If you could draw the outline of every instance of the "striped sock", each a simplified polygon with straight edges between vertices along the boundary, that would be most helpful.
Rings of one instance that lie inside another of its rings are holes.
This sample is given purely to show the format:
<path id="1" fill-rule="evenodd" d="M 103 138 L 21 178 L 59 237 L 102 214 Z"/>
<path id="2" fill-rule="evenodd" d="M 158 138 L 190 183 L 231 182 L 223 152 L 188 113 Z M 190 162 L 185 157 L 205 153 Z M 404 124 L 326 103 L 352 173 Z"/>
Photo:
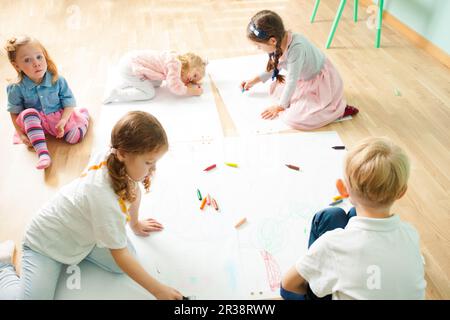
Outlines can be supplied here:
<path id="1" fill-rule="evenodd" d="M 70 144 L 75 144 L 80 142 L 84 137 L 87 131 L 87 127 L 86 126 L 82 126 L 80 127 L 76 127 L 72 129 L 65 133 L 64 138 L 64 140 Z"/>
<path id="2" fill-rule="evenodd" d="M 51 159 L 48 150 L 45 137 L 44 131 L 41 124 L 41 120 L 38 113 L 34 110 L 26 113 L 23 117 L 23 121 L 26 134 L 30 140 L 39 158 L 36 168 L 40 169 L 44 169 L 48 167 L 51 163 Z"/>
<path id="3" fill-rule="evenodd" d="M 88 121 L 89 121 L 89 117 L 90 118 L 88 110 L 85 108 L 81 108 L 79 111 L 82 116 Z"/>

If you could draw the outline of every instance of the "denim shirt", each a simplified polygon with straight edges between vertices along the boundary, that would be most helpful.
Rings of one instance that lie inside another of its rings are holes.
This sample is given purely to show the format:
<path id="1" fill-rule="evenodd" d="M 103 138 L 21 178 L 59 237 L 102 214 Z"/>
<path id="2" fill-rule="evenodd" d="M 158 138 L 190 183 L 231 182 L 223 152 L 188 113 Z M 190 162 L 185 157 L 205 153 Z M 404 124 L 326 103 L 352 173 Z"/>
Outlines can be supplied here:
<path id="1" fill-rule="evenodd" d="M 59 76 L 55 84 L 52 84 L 52 75 L 50 72 L 46 72 L 45 76 L 40 84 L 37 84 L 25 75 L 20 83 L 7 85 L 7 96 L 8 98 L 7 111 L 14 114 L 20 114 L 24 109 L 33 108 L 46 114 L 54 113 L 65 107 L 75 107 L 76 103 L 75 99 L 65 79 L 61 76 Z"/>

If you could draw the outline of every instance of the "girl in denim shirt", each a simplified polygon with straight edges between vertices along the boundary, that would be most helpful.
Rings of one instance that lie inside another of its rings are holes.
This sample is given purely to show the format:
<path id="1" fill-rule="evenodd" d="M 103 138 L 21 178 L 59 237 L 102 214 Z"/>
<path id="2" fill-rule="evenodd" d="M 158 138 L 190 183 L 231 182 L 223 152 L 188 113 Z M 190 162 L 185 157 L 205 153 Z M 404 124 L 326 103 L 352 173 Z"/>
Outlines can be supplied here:
<path id="1" fill-rule="evenodd" d="M 75 110 L 75 99 L 65 79 L 59 75 L 56 66 L 41 43 L 35 39 L 26 36 L 18 38 L 9 39 L 5 47 L 9 60 L 18 74 L 18 81 L 7 86 L 7 93 L 8 99 L 7 110 L 11 115 L 12 121 L 16 131 L 15 142 L 22 142 L 35 149 L 38 155 L 38 162 L 36 166 L 39 169 L 44 169 L 50 166 L 51 160 L 46 141 L 45 134 L 49 134 L 58 138 L 63 138 L 67 143 L 74 144 L 80 142 L 86 134 L 89 122 L 89 115 L 86 109 Z"/>

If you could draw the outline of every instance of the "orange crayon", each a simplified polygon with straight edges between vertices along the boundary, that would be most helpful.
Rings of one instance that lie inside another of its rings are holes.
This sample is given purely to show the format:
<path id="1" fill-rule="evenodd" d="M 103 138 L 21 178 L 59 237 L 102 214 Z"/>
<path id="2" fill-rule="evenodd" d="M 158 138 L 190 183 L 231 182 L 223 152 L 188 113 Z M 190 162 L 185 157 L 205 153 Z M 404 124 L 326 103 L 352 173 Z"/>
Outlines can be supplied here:
<path id="1" fill-rule="evenodd" d="M 336 182 L 336 187 L 340 195 L 344 198 L 348 198 L 349 196 L 342 180 L 343 179 L 338 179 Z"/>
<path id="2" fill-rule="evenodd" d="M 203 210 L 205 206 L 207 199 L 207 197 L 206 197 L 204 198 L 203 199 L 201 203 L 200 208 L 202 210 Z"/>
<path id="3" fill-rule="evenodd" d="M 245 217 L 243 218 L 238 222 L 236 223 L 235 228 L 239 228 L 240 226 L 246 222 L 246 218 Z"/>

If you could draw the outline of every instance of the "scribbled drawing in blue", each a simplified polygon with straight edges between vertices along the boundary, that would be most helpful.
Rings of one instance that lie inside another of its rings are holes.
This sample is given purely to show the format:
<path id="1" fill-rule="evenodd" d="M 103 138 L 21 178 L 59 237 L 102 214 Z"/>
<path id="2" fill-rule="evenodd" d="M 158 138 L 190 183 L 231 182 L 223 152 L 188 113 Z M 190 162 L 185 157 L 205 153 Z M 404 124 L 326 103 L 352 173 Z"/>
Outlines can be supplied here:
<path id="1" fill-rule="evenodd" d="M 225 270 L 227 274 L 228 278 L 228 282 L 230 285 L 231 290 L 234 292 L 237 290 L 237 270 L 235 265 L 232 261 L 228 260 L 225 264 Z"/>

